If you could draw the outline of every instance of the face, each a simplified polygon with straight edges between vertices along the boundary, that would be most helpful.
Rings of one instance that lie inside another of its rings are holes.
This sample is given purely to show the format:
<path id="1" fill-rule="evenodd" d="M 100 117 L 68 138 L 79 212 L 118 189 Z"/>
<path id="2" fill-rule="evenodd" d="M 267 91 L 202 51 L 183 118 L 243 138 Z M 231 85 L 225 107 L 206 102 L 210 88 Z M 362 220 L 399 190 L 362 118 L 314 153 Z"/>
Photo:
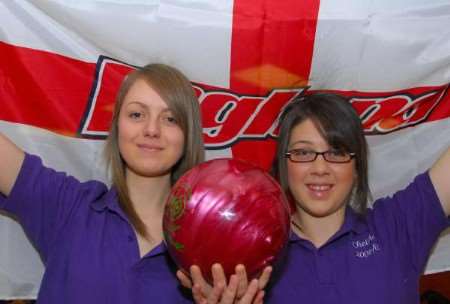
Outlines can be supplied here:
<path id="1" fill-rule="evenodd" d="M 184 135 L 182 130 L 177 123 L 166 103 L 144 80 L 138 79 L 131 87 L 125 98 L 121 107 L 118 122 L 118 139 L 119 149 L 122 156 L 126 163 L 126 170 L 141 176 L 150 177 L 169 176 L 172 168 L 182 156 L 184 144 Z"/>
<path id="2" fill-rule="evenodd" d="M 345 206 L 352 189 L 356 176 L 354 161 L 353 159 L 347 163 L 328 163 L 320 154 L 315 161 L 306 163 L 295 163 L 287 159 L 288 184 L 291 192 L 296 202 L 298 212 L 315 218 L 321 218 L 331 216 L 336 216 L 343 218 L 345 211 Z M 332 149 L 321 135 L 312 121 L 308 119 L 295 126 L 292 130 L 289 141 L 288 150 L 295 149 L 302 149 L 320 152 L 326 151 Z"/>

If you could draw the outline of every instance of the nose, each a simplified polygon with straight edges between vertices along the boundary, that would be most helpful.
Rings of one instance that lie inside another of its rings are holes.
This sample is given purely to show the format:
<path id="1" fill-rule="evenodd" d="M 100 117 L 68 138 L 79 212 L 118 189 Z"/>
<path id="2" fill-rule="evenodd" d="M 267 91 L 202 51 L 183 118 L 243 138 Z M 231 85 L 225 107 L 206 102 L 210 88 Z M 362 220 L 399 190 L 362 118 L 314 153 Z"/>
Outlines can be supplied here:
<path id="1" fill-rule="evenodd" d="M 149 117 L 144 125 L 143 130 L 144 136 L 147 137 L 157 138 L 160 136 L 161 132 L 161 128 L 159 119 L 156 117 Z"/>
<path id="2" fill-rule="evenodd" d="M 325 159 L 323 155 L 318 155 L 316 159 L 312 162 L 312 173 L 315 174 L 320 175 L 324 175 L 329 173 L 329 164 Z"/>

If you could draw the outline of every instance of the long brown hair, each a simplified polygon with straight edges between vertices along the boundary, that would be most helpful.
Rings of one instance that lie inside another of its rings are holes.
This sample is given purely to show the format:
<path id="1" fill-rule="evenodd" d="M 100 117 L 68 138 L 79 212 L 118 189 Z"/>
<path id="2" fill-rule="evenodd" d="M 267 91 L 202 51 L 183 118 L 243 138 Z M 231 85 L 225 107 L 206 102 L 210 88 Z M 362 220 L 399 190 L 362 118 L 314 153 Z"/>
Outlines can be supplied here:
<path id="1" fill-rule="evenodd" d="M 354 188 L 353 198 L 350 202 L 350 206 L 357 212 L 361 214 L 365 214 L 367 207 L 367 202 L 370 197 L 370 191 L 368 183 L 368 149 L 366 140 L 363 131 L 360 118 L 347 99 L 339 95 L 328 93 L 317 93 L 299 97 L 287 106 L 280 117 L 280 128 L 276 155 L 273 166 L 273 174 L 279 181 L 283 189 L 289 193 L 289 189 L 287 177 L 287 159 L 285 155 L 288 147 L 292 129 L 299 124 L 307 119 L 311 119 L 323 137 L 331 147 L 348 152 L 355 153 L 355 164 L 357 175 L 356 184 Z"/>
<path id="2" fill-rule="evenodd" d="M 170 66 L 163 64 L 149 64 L 128 74 L 122 83 L 117 96 L 110 129 L 105 148 L 105 157 L 111 172 L 112 183 L 116 190 L 118 195 L 119 204 L 129 219 L 136 231 L 142 236 L 147 237 L 146 226 L 139 217 L 130 198 L 126 182 L 126 164 L 120 153 L 118 142 L 118 122 L 119 116 L 125 97 L 134 83 L 139 79 L 146 81 L 158 94 L 167 104 L 174 116 L 183 132 L 185 139 L 185 143 L 183 156 L 175 165 L 172 169 L 171 178 L 171 184 L 175 183 L 181 175 L 194 166 L 204 160 L 204 149 L 202 135 L 201 118 L 198 100 L 188 79 L 178 70 Z"/>

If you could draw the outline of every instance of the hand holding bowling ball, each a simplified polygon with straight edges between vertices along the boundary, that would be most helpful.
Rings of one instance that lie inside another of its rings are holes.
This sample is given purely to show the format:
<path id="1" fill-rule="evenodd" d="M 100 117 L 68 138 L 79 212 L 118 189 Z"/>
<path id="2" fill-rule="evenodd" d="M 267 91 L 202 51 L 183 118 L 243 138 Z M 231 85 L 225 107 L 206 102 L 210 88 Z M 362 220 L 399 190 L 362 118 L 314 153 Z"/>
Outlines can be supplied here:
<path id="1" fill-rule="evenodd" d="M 217 263 L 221 264 L 227 277 L 234 273 L 236 265 L 241 264 L 245 266 L 249 278 L 255 278 L 265 267 L 273 264 L 287 242 L 289 231 L 289 213 L 288 204 L 282 190 L 276 181 L 263 170 L 244 162 L 232 159 L 217 159 L 200 164 L 183 175 L 173 187 L 167 202 L 163 222 L 164 235 L 169 252 L 179 267 L 188 274 L 191 265 L 198 265 L 207 281 L 212 283 L 210 271 L 213 264 Z"/>

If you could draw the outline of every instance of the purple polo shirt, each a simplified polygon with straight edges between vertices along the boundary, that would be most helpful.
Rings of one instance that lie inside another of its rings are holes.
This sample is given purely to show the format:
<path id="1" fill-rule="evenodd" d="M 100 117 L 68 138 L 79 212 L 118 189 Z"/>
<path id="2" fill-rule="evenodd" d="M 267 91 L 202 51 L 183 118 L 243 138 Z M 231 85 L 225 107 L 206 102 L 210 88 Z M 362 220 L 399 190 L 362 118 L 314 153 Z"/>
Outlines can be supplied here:
<path id="1" fill-rule="evenodd" d="M 132 227 L 118 204 L 116 192 L 108 189 L 103 183 L 92 181 L 81 183 L 74 178 L 43 166 L 41 161 L 37 156 L 26 155 L 25 159 L 16 182 L 9 197 L 0 196 L 0 208 L 17 216 L 24 229 L 40 253 L 45 265 L 45 271 L 38 297 L 37 303 L 53 304 L 70 303 L 98 304 L 103 303 L 192 303 L 188 295 L 181 290 L 175 275 L 176 267 L 170 259 L 163 243 L 140 259 L 137 240 Z"/>
<path id="2" fill-rule="evenodd" d="M 282 265 L 274 275 L 272 285 L 265 298 L 265 303 L 274 303 L 343 304 L 353 303 L 376 304 L 410 304 L 419 303 L 419 278 L 424 268 L 431 249 L 440 234 L 449 224 L 427 173 L 420 175 L 405 189 L 396 193 L 392 198 L 385 198 L 376 201 L 373 208 L 369 210 L 365 218 L 360 217 L 348 207 L 343 226 L 327 243 L 317 250 L 310 242 L 291 233 L 286 256 Z"/>

